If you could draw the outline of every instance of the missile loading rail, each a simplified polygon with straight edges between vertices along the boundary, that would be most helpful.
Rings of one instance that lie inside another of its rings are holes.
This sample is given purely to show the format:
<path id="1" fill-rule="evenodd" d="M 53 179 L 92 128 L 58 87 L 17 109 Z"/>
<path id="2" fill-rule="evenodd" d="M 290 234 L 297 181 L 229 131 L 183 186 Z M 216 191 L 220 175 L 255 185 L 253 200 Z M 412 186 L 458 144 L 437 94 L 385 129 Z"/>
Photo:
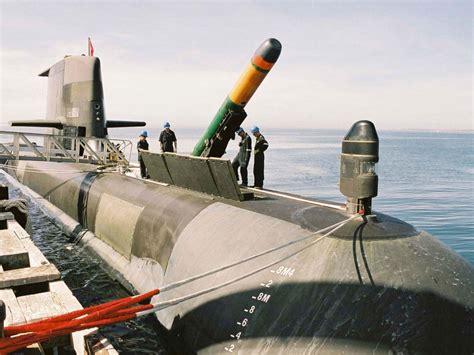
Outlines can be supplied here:
<path id="1" fill-rule="evenodd" d="M 62 136 L 47 134 L 4 131 L 0 131 L 0 161 L 15 160 L 31 160 L 42 161 L 65 162 L 86 163 L 98 165 L 118 164 L 128 166 L 131 152 L 132 145 L 131 141 L 119 139 L 113 139 L 90 137 Z M 42 141 L 43 145 L 39 145 L 37 141 Z"/>

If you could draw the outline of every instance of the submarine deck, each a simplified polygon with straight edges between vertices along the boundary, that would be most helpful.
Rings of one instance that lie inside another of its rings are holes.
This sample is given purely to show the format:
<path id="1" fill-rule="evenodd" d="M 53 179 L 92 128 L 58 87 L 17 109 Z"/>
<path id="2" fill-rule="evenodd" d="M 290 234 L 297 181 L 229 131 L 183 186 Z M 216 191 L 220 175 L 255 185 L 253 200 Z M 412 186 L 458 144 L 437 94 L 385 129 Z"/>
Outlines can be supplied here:
<path id="1" fill-rule="evenodd" d="M 308 198 L 300 195 L 269 189 L 241 188 L 242 193 L 254 193 L 254 198 L 243 201 L 239 201 L 210 195 L 169 184 L 137 178 L 145 183 L 157 184 L 168 188 L 175 189 L 200 196 L 212 201 L 217 201 L 254 212 L 276 218 L 299 226 L 304 229 L 314 232 L 347 219 L 350 215 L 345 208 L 345 204 L 312 198 Z M 414 236 L 420 233 L 414 227 L 398 219 L 381 213 L 375 213 L 367 218 L 366 238 L 370 239 L 391 238 L 396 239 Z M 356 219 L 334 233 L 332 237 L 341 238 L 352 238 L 354 226 L 361 222 Z"/>
<path id="2" fill-rule="evenodd" d="M 99 204 L 103 191 L 118 197 L 125 201 L 134 202 L 139 206 L 147 206 L 152 210 L 158 209 L 163 213 L 169 213 L 162 209 L 169 203 L 176 205 L 173 213 L 178 213 L 181 217 L 173 219 L 176 235 L 205 207 L 217 202 L 243 209 L 291 223 L 311 232 L 315 232 L 321 229 L 342 221 L 351 216 L 343 204 L 325 201 L 267 189 L 241 188 L 242 193 L 253 193 L 255 198 L 243 201 L 221 197 L 166 183 L 129 176 L 104 169 L 99 171 L 95 165 L 71 163 L 31 162 L 19 162 L 11 167 L 23 183 L 31 182 L 31 187 L 44 196 L 49 196 L 50 201 L 57 204 L 67 202 L 64 206 L 65 212 L 80 223 L 86 221 L 85 214 L 91 217 L 87 219 L 89 225 L 95 225 L 95 213 L 89 208 L 95 209 Z M 419 234 L 414 227 L 397 219 L 374 211 L 376 217 L 367 215 L 366 237 L 371 239 L 408 237 Z M 353 238 L 354 226 L 360 224 L 361 219 L 356 219 L 331 235 L 340 238 Z M 80 201 L 86 201 L 89 207 L 86 213 L 85 205 L 79 208 Z M 116 200 L 110 199 L 110 208 L 115 208 Z M 94 194 L 90 194 L 93 185 L 99 185 Z M 59 163 L 61 174 L 54 174 Z M 164 199 L 157 204 L 157 196 Z M 151 218 L 147 212 L 142 218 Z M 159 191 L 168 192 L 161 196 Z M 70 200 L 71 193 L 75 198 Z"/>
<path id="3" fill-rule="evenodd" d="M 254 199 L 240 202 L 229 201 L 227 199 L 226 202 L 252 211 L 260 213 L 290 222 L 298 225 L 305 229 L 315 231 L 346 219 L 348 215 L 343 204 L 314 199 L 310 199 L 297 195 L 268 189 L 262 190 L 251 188 L 242 188 L 243 191 L 250 191 L 254 193 Z"/>

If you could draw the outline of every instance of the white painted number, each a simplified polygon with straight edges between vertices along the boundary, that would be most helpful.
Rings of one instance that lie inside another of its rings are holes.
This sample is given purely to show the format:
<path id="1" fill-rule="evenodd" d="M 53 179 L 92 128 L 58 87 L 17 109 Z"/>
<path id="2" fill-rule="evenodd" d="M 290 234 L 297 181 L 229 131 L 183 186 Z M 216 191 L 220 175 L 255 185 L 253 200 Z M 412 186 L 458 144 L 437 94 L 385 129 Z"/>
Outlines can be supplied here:
<path id="1" fill-rule="evenodd" d="M 259 294 L 256 299 L 259 301 L 266 303 L 267 303 L 271 296 L 271 295 L 263 293 L 259 293 Z"/>
<path id="2" fill-rule="evenodd" d="M 229 347 L 225 347 L 225 350 L 229 352 L 233 352 L 233 351 L 235 347 L 234 343 L 233 345 L 232 343 Z"/>
<path id="3" fill-rule="evenodd" d="M 274 281 L 270 280 L 269 281 L 265 283 L 261 283 L 260 285 L 264 287 L 270 288 L 273 282 Z"/>
<path id="4" fill-rule="evenodd" d="M 295 271 L 295 269 L 287 267 L 281 266 L 276 270 L 276 274 L 280 275 L 285 276 L 291 277 L 294 273 Z"/>

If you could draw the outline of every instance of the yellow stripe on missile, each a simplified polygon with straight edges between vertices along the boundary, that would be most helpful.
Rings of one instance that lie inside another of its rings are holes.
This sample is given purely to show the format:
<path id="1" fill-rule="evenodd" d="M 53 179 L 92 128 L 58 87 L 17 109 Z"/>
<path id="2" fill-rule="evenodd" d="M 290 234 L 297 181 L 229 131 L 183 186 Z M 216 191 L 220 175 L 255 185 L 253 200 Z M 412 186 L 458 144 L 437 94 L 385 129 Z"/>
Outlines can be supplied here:
<path id="1" fill-rule="evenodd" d="M 229 97 L 232 102 L 243 107 L 245 106 L 257 89 L 264 79 L 267 73 L 263 72 L 257 70 L 252 63 L 250 63 L 239 79 L 231 92 L 230 91 Z"/>

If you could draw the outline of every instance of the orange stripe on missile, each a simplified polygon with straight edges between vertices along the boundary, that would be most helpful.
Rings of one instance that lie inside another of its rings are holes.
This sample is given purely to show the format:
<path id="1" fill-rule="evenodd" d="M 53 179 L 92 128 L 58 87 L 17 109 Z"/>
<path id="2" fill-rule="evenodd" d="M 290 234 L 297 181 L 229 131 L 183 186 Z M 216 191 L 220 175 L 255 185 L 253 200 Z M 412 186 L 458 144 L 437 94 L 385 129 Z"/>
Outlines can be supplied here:
<path id="1" fill-rule="evenodd" d="M 253 64 L 264 70 L 269 70 L 273 67 L 274 63 L 272 63 L 265 61 L 262 57 L 258 55 L 254 55 L 251 61 Z"/>

